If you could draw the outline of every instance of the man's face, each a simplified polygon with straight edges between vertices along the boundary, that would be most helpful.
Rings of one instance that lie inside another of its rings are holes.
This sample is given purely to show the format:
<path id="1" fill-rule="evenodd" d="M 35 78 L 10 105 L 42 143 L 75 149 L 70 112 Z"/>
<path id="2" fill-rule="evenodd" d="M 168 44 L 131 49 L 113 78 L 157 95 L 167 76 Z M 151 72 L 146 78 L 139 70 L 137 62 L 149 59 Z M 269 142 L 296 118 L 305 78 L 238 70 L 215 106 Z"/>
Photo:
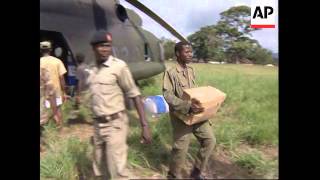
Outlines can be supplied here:
<path id="1" fill-rule="evenodd" d="M 179 59 L 183 62 L 186 63 L 186 64 L 191 62 L 192 60 L 193 54 L 192 47 L 189 45 L 183 45 L 181 51 L 177 54 L 179 55 Z"/>
<path id="2" fill-rule="evenodd" d="M 94 51 L 98 62 L 102 61 L 103 62 L 108 59 L 108 58 L 112 53 L 112 48 L 111 43 L 100 43 L 95 45 L 94 46 Z"/>

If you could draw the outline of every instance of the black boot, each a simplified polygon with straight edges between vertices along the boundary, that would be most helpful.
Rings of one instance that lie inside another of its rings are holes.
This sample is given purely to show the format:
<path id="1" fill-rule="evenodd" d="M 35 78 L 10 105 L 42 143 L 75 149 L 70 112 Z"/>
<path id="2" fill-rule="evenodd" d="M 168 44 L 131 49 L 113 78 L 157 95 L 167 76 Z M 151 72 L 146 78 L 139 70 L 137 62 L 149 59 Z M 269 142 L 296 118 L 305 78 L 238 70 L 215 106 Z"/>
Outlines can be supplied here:
<path id="1" fill-rule="evenodd" d="M 178 178 L 169 171 L 167 175 L 167 180 L 173 180 Z"/>
<path id="2" fill-rule="evenodd" d="M 206 177 L 202 176 L 200 170 L 197 168 L 193 168 L 192 172 L 191 173 L 190 178 L 192 178 L 198 180 L 204 180 L 205 178 Z"/>

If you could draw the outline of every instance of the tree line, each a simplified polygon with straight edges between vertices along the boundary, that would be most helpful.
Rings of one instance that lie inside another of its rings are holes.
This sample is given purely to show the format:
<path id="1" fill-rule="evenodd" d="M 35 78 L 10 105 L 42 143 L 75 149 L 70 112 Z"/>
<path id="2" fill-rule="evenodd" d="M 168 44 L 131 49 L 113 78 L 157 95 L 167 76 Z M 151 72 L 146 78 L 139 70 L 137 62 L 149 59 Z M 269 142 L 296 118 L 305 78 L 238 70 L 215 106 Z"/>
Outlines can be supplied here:
<path id="1" fill-rule="evenodd" d="M 274 64 L 274 62 L 271 51 L 262 47 L 256 39 L 252 39 L 252 32 L 260 29 L 250 27 L 250 17 L 251 9 L 247 6 L 236 6 L 228 9 L 220 14 L 220 19 L 217 24 L 203 27 L 198 31 L 187 37 L 188 41 L 192 43 L 194 53 L 194 57 L 198 62 L 202 61 L 206 62 L 211 61 L 234 63 Z M 175 57 L 174 52 L 174 46 L 176 42 L 165 38 L 161 38 L 161 42 L 163 43 L 165 51 L 165 58 L 170 59 Z"/>

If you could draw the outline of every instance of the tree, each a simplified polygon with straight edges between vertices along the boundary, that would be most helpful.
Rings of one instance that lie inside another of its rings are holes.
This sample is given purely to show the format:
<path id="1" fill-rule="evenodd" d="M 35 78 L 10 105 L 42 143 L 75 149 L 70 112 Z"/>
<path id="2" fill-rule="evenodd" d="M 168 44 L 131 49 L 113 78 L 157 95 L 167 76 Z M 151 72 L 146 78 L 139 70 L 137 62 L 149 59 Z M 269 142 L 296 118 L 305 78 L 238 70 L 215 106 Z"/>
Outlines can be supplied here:
<path id="1" fill-rule="evenodd" d="M 174 49 L 176 42 L 170 39 L 167 39 L 163 37 L 162 36 L 161 40 L 160 40 L 163 45 L 164 49 L 164 55 L 166 60 L 171 59 L 173 59 L 175 57 L 174 50 Z"/>
<path id="2" fill-rule="evenodd" d="M 240 63 L 241 60 L 246 58 L 248 55 L 251 48 L 252 50 L 253 46 L 249 41 L 234 41 L 233 43 L 232 41 L 230 48 L 229 47 L 226 53 L 229 58 L 229 62 L 238 63 Z"/>
<path id="3" fill-rule="evenodd" d="M 225 11 L 220 13 L 221 19 L 215 27 L 217 31 L 219 37 L 224 40 L 224 47 L 226 54 L 229 58 L 229 62 L 238 63 L 240 59 L 246 58 L 249 52 L 249 48 L 251 48 L 256 45 L 260 46 L 257 41 L 250 38 L 251 32 L 259 29 L 254 29 L 250 27 L 250 15 L 251 11 L 250 7 L 246 6 L 235 6 L 237 7 L 232 7 Z"/>
<path id="4" fill-rule="evenodd" d="M 272 56 L 272 52 L 264 48 L 260 47 L 254 47 L 249 53 L 248 58 L 254 62 L 256 64 L 274 64 L 273 58 Z"/>
<path id="5" fill-rule="evenodd" d="M 192 43 L 193 47 L 194 55 L 198 60 L 203 59 L 207 63 L 209 59 L 215 59 L 221 61 L 223 60 L 222 44 L 223 44 L 222 40 L 218 37 L 217 36 L 217 31 L 214 26 L 205 26 L 207 27 L 203 27 L 198 31 L 188 37 L 188 40 Z"/>

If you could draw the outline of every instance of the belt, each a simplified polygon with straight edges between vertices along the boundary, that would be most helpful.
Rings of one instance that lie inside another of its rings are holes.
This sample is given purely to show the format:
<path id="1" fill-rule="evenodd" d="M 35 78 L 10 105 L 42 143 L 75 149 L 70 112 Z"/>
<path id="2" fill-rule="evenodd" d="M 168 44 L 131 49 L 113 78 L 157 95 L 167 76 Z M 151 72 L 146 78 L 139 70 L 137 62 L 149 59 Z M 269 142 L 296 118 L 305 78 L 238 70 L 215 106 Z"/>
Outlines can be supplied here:
<path id="1" fill-rule="evenodd" d="M 123 111 L 109 115 L 107 115 L 96 117 L 93 119 L 99 123 L 106 123 L 119 118 L 120 117 L 120 113 Z"/>

